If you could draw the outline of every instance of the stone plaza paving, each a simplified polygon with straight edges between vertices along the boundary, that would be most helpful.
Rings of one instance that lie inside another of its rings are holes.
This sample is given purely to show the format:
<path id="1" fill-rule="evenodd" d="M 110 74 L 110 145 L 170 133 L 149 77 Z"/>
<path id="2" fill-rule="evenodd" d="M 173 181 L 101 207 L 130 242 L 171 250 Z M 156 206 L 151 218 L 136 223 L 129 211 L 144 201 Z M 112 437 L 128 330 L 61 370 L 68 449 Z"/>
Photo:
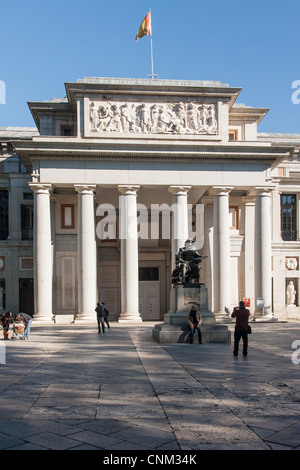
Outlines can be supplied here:
<path id="1" fill-rule="evenodd" d="M 1 406 L 0 411 L 0 450 L 121 450 L 186 451 L 209 450 L 300 450 L 300 351 L 294 348 L 300 345 L 300 322 L 272 323 L 254 322 L 252 326 L 253 333 L 249 338 L 249 355 L 233 357 L 231 344 L 159 344 L 152 339 L 152 323 L 129 325 L 112 323 L 111 330 L 99 335 L 95 324 L 55 324 L 51 326 L 33 324 L 29 341 L 0 341 L 2 363 L 0 369 Z M 230 323 L 229 327 L 232 332 L 234 325 Z"/>

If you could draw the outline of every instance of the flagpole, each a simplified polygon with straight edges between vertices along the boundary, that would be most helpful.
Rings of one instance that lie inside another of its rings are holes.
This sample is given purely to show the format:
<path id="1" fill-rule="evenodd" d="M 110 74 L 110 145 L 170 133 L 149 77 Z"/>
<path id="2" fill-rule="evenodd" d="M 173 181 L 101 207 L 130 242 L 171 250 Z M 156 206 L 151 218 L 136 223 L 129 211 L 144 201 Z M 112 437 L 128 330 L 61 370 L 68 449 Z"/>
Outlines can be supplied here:
<path id="1" fill-rule="evenodd" d="M 151 41 L 151 59 L 152 75 L 152 79 L 154 79 L 153 64 L 153 52 L 152 37 L 152 17 L 151 10 L 150 8 L 151 26 L 151 37 L 150 35 Z"/>
<path id="2" fill-rule="evenodd" d="M 152 74 L 152 79 L 154 79 L 153 66 L 153 53 L 152 38 L 152 34 L 151 37 L 151 58 Z"/>

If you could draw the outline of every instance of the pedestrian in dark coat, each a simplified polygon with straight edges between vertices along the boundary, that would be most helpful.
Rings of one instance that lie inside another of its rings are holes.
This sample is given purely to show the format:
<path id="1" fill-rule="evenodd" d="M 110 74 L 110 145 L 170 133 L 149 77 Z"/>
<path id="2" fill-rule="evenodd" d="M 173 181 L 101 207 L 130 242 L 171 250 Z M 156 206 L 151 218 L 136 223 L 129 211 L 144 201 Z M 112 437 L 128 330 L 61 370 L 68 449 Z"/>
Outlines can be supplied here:
<path id="1" fill-rule="evenodd" d="M 231 317 L 236 319 L 235 329 L 234 334 L 234 348 L 233 352 L 234 356 L 238 356 L 239 347 L 239 343 L 242 337 L 243 343 L 243 355 L 247 357 L 248 351 L 248 322 L 250 315 L 249 310 L 245 308 L 245 302 L 240 300 L 239 307 L 235 307 L 231 315 Z"/>
<path id="2" fill-rule="evenodd" d="M 105 308 L 103 304 L 98 302 L 95 311 L 96 311 L 98 327 L 98 333 L 101 334 L 101 328 L 103 335 L 105 332 L 104 318 L 105 314 Z"/>

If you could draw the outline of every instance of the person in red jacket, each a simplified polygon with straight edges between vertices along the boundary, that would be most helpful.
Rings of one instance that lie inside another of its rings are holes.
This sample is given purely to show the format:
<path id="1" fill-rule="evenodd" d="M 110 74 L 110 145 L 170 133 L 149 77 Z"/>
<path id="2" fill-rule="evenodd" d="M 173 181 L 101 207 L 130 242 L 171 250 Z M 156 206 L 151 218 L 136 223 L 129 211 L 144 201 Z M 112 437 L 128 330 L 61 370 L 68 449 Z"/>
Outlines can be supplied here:
<path id="1" fill-rule="evenodd" d="M 235 329 L 234 334 L 234 348 L 233 352 L 234 356 L 238 356 L 239 344 L 241 337 L 243 341 L 243 355 L 247 357 L 248 349 L 248 322 L 250 315 L 249 310 L 245 308 L 245 304 L 244 301 L 240 301 L 239 308 L 235 307 L 231 315 L 231 317 L 236 319 Z"/>

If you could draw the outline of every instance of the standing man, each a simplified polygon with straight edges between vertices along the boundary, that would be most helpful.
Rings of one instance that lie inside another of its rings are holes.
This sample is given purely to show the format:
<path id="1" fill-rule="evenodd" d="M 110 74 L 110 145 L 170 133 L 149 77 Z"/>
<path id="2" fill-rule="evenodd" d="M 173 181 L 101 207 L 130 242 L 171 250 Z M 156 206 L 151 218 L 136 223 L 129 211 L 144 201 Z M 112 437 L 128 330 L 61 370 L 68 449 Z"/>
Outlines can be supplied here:
<path id="1" fill-rule="evenodd" d="M 249 310 L 245 308 L 245 304 L 244 301 L 240 301 L 239 308 L 235 307 L 231 315 L 232 318 L 236 318 L 235 330 L 234 333 L 234 348 L 233 352 L 234 356 L 238 356 L 239 345 L 240 339 L 243 338 L 243 355 L 247 357 L 248 349 L 248 322 L 250 315 Z"/>
<path id="2" fill-rule="evenodd" d="M 200 327 L 202 322 L 202 318 L 201 314 L 197 310 L 195 306 L 193 305 L 189 313 L 188 318 L 188 322 L 190 329 L 190 342 L 192 345 L 195 331 L 196 329 L 198 333 L 199 344 L 202 344 L 202 334 L 201 329 Z"/>
<path id="3" fill-rule="evenodd" d="M 101 334 L 101 327 L 103 335 L 105 332 L 104 317 L 105 313 L 105 308 L 103 304 L 98 302 L 95 311 L 96 311 L 98 327 L 98 334 Z"/>

